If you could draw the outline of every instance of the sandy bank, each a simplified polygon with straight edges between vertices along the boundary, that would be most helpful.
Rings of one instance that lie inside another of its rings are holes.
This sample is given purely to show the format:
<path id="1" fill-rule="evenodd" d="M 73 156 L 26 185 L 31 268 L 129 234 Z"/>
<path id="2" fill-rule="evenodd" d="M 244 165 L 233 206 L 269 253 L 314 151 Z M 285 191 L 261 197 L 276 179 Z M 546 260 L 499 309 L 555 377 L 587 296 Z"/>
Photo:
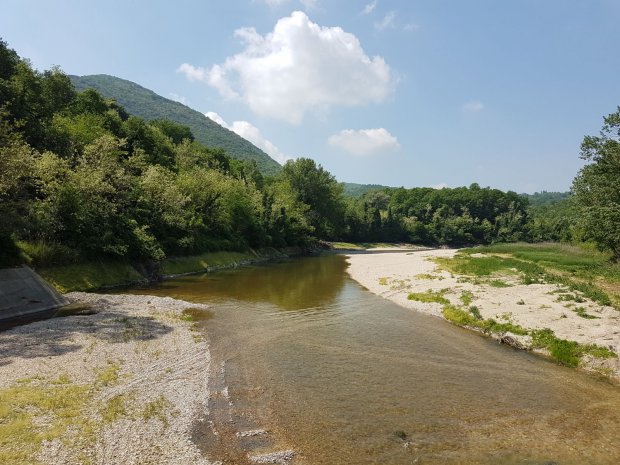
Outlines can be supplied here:
<path id="1" fill-rule="evenodd" d="M 470 305 L 476 306 L 484 319 L 493 319 L 499 322 L 510 322 L 529 330 L 550 328 L 560 338 L 584 344 L 594 344 L 613 350 L 616 354 L 620 353 L 620 312 L 610 307 L 600 305 L 587 299 L 579 304 L 588 314 L 597 317 L 585 320 L 567 306 L 568 302 L 557 300 L 560 286 L 552 284 L 521 284 L 514 276 L 501 278 L 509 282 L 510 287 L 499 288 L 484 284 L 474 284 L 465 280 L 460 276 L 441 271 L 431 259 L 435 257 L 453 257 L 457 250 L 440 249 L 435 250 L 348 255 L 350 276 L 372 292 L 405 307 L 444 318 L 441 304 L 416 302 L 407 298 L 410 293 L 421 293 L 429 291 L 445 291 L 444 295 L 452 304 L 462 306 L 461 296 L 465 290 L 472 293 Z M 620 362 L 618 358 L 608 359 L 594 359 L 588 356 L 582 360 L 582 366 L 586 369 L 603 373 L 620 380 Z M 531 339 L 527 336 L 503 335 L 493 335 L 499 338 L 506 336 L 511 344 L 531 349 Z"/>
<path id="2" fill-rule="evenodd" d="M 27 452 L 33 455 L 20 463 L 69 464 L 85 463 L 106 464 L 209 464 L 190 439 L 192 423 L 205 413 L 209 394 L 208 377 L 210 361 L 209 347 L 182 312 L 189 307 L 200 308 L 203 312 L 207 307 L 167 298 L 145 296 L 72 293 L 67 295 L 70 300 L 87 304 L 96 314 L 58 318 L 38 322 L 0 333 L 0 401 L 3 393 L 36 399 L 43 393 L 50 398 L 58 393 L 58 404 L 33 401 L 24 413 L 29 431 L 36 431 L 45 440 L 34 440 L 29 444 L 14 444 L 2 452 L 17 457 Z"/>

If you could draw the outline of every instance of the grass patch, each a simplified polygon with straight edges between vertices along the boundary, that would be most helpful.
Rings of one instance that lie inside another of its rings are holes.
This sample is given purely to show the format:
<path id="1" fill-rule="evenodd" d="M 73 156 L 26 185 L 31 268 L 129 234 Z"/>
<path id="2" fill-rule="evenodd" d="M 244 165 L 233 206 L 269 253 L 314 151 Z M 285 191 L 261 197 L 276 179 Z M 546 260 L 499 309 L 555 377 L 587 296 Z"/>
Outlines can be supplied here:
<path id="1" fill-rule="evenodd" d="M 145 278 L 128 263 L 113 261 L 100 261 L 98 262 L 87 262 L 54 267 L 49 267 L 37 269 L 37 272 L 46 280 L 62 293 L 74 291 L 91 291 L 105 287 L 125 285 L 141 281 Z"/>
<path id="2" fill-rule="evenodd" d="M 171 408 L 172 404 L 162 395 L 156 399 L 146 404 L 142 412 L 142 418 L 146 421 L 154 418 L 158 419 L 166 426 L 168 426 L 168 421 L 166 415 L 167 410 Z"/>
<path id="3" fill-rule="evenodd" d="M 115 385 L 118 381 L 119 378 L 120 364 L 108 362 L 108 365 L 104 368 L 99 370 L 96 376 L 96 384 L 100 386 L 110 386 Z"/>
<path id="4" fill-rule="evenodd" d="M 505 288 L 512 287 L 512 285 L 502 280 L 497 279 L 493 279 L 488 281 L 488 283 L 491 287 L 500 288 Z"/>
<path id="5" fill-rule="evenodd" d="M 450 301 L 443 296 L 448 291 L 446 289 L 439 291 L 434 291 L 430 290 L 426 292 L 420 293 L 410 293 L 408 296 L 408 300 L 411 300 L 426 303 L 438 303 L 444 305 L 449 305 Z"/>
<path id="6" fill-rule="evenodd" d="M 107 400 L 103 407 L 100 411 L 101 416 L 104 423 L 111 423 L 123 417 L 127 416 L 127 399 L 125 394 L 119 394 L 114 396 Z"/>
<path id="7" fill-rule="evenodd" d="M 460 299 L 464 306 L 469 306 L 473 300 L 474 298 L 474 294 L 470 291 L 464 290 L 466 291 L 462 291 L 460 298 Z"/>
<path id="8" fill-rule="evenodd" d="M 430 274 L 426 273 L 422 273 L 414 276 L 415 279 L 426 280 L 442 280 L 446 279 L 443 276 Z"/>
<path id="9" fill-rule="evenodd" d="M 551 329 L 543 329 L 531 331 L 533 347 L 538 348 L 543 348 L 549 351 L 550 355 L 559 363 L 565 365 L 575 367 L 579 365 L 580 359 L 583 355 L 589 355 L 599 358 L 616 358 L 617 354 L 606 348 L 592 344 L 580 344 L 574 341 L 570 341 L 557 338 Z"/>
<path id="10" fill-rule="evenodd" d="M 379 284 L 383 286 L 387 286 L 389 284 L 388 282 L 389 278 L 387 277 L 380 277 L 379 280 Z"/>
<path id="11" fill-rule="evenodd" d="M 585 308 L 583 307 L 578 307 L 572 310 L 579 316 L 585 319 L 599 319 L 599 317 L 592 315 L 588 314 Z"/>
<path id="12" fill-rule="evenodd" d="M 481 320 L 483 319 L 481 314 L 477 306 L 471 306 L 469 307 L 469 311 L 476 319 L 477 320 Z"/>
<path id="13" fill-rule="evenodd" d="M 45 387 L 26 382 L 0 391 L 0 463 L 17 465 L 38 464 L 35 458 L 43 442 L 63 438 L 70 428 L 73 438 L 88 437 L 93 426 L 83 417 L 85 408 L 92 397 L 92 392 L 88 387 L 68 384 L 64 382 Z M 34 421 L 38 418 L 44 418 L 46 421 Z"/>
<path id="14" fill-rule="evenodd" d="M 489 281 L 490 286 L 505 287 L 494 275 L 516 275 L 520 277 L 523 284 L 550 283 L 561 285 L 581 295 L 574 297 L 577 301 L 586 297 L 602 305 L 614 306 L 620 310 L 620 266 L 609 262 L 607 255 L 573 246 L 558 244 L 502 244 L 461 250 L 452 258 L 436 258 L 435 262 L 441 267 L 452 273 L 479 278 L 490 277 L 496 282 Z M 602 285 L 607 289 L 618 289 L 612 297 L 603 289 Z M 480 253 L 487 254 L 479 257 Z"/>
<path id="15" fill-rule="evenodd" d="M 212 252 L 194 256 L 167 258 L 161 264 L 161 273 L 164 275 L 172 275 L 204 271 L 214 267 L 223 267 L 233 265 L 257 259 L 256 255 L 250 253 L 232 252 L 227 252 L 221 251 L 219 252 Z"/>

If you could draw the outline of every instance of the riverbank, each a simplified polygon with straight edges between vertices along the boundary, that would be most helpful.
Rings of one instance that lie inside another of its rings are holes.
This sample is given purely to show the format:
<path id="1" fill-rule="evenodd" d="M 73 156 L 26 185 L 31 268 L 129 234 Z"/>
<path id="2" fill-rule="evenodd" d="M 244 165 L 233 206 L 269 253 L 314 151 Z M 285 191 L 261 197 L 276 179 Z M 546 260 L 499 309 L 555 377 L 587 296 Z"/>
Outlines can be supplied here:
<path id="1" fill-rule="evenodd" d="M 242 252 L 210 252 L 199 255 L 168 258 L 159 263 L 133 263 L 109 260 L 86 262 L 47 267 L 35 267 L 35 271 L 62 293 L 77 291 L 95 291 L 117 287 L 145 284 L 184 275 L 208 272 L 277 260 L 313 253 L 315 249 L 306 249 L 299 247 L 288 247 L 283 249 L 267 248 Z"/>
<path id="2" fill-rule="evenodd" d="M 485 279 L 455 273 L 439 263 L 446 264 L 455 259 L 458 250 L 448 249 L 383 253 L 352 254 L 347 256 L 350 276 L 372 292 L 405 307 L 440 317 L 462 326 L 486 333 L 504 343 L 552 357 L 564 364 L 574 366 L 620 380 L 620 362 L 617 356 L 620 351 L 620 312 L 609 305 L 601 305 L 582 293 L 565 285 L 538 281 L 525 284 L 522 274 L 515 269 L 505 273 L 498 272 Z M 484 258 L 486 254 L 473 254 L 471 259 Z"/>
<path id="3" fill-rule="evenodd" d="M 192 319 L 209 317 L 208 307 L 169 298 L 147 296 L 70 293 L 65 296 L 75 304 L 67 310 L 69 316 L 37 322 L 0 333 L 0 409 L 3 419 L 0 429 L 0 463 L 25 464 L 168 464 L 188 463 L 209 465 L 190 438 L 193 423 L 206 414 L 209 391 L 208 377 L 210 362 L 209 347 L 201 332 L 193 330 Z"/>

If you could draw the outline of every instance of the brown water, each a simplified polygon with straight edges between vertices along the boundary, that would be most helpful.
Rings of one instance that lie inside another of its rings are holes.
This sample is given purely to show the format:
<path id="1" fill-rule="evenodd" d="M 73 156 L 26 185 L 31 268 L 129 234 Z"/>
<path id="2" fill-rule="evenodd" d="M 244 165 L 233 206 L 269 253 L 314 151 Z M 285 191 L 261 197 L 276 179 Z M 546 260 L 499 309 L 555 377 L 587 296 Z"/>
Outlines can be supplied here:
<path id="1" fill-rule="evenodd" d="M 211 304 L 212 312 L 203 324 L 211 344 L 213 389 L 208 420 L 197 425 L 195 438 L 209 458 L 235 464 L 247 463 L 247 455 L 289 449 L 297 451 L 293 464 L 601 464 L 620 464 L 620 388 L 523 352 L 517 351 L 434 318 L 408 310 L 371 294 L 347 276 L 344 256 L 326 256 L 179 279 L 142 292 Z M 240 438 L 236 432 L 264 428 L 270 433 Z"/>

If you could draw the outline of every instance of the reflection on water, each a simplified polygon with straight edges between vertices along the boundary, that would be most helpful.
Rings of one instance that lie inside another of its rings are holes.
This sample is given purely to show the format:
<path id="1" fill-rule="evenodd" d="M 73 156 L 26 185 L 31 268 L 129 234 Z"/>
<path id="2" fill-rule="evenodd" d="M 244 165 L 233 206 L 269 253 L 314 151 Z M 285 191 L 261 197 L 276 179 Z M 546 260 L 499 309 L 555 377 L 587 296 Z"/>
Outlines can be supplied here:
<path id="1" fill-rule="evenodd" d="M 223 379 L 236 410 L 221 422 L 236 428 L 260 426 L 272 432 L 271 448 L 293 448 L 300 453 L 294 464 L 552 464 L 619 464 L 620 388 L 509 348 L 436 319 L 400 307 L 371 294 L 346 277 L 344 257 L 328 256 L 203 276 L 183 278 L 145 292 L 211 303 L 214 317 L 203 323 L 210 339 L 214 366 L 226 367 Z M 210 458 L 233 457 L 229 463 L 243 463 L 244 453 L 234 454 L 204 441 L 205 452 L 221 454 Z M 235 448 L 234 433 L 228 447 Z"/>
<path id="2" fill-rule="evenodd" d="M 327 257 L 312 257 L 302 260 L 285 262 L 274 265 L 247 267 L 240 270 L 229 270 L 216 273 L 188 276 L 177 280 L 167 281 L 157 287 L 159 294 L 179 297 L 197 302 L 211 302 L 215 299 L 228 299 L 232 298 L 249 302 L 269 302 L 284 310 L 292 310 L 318 308 L 334 299 L 344 286 L 346 264 L 342 257 L 335 257 L 331 259 Z"/>

